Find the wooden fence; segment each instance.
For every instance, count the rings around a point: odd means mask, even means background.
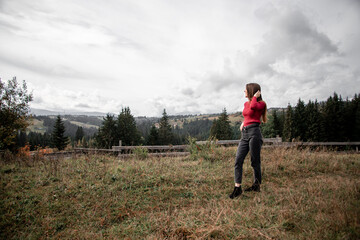
[[[71,151],[66,151],[50,153],[43,153],[48,158],[69,157],[75,154],[110,154],[119,156],[124,157],[133,156],[135,149],[147,149],[148,156],[185,156],[189,155],[189,145],[162,145],[160,146],[113,146],[112,149],[81,148],[75,148]],[[359,152],[360,142],[282,142],[280,138],[263,138],[263,148],[268,148],[281,147],[290,148],[294,147],[301,148],[311,147],[330,148],[349,148]],[[217,140],[219,141],[211,142],[217,145],[226,147],[231,146],[235,146],[239,144],[240,140]],[[200,145],[208,143],[208,141],[197,141],[196,143]],[[0,158],[4,158],[4,151],[0,151]],[[32,157],[37,154],[37,152],[31,152]]]
[[[189,145],[156,145],[152,146],[113,146],[112,149],[106,149],[84,148],[74,148],[74,153],[85,153],[104,154],[108,153],[109,154],[115,154],[122,157],[132,156],[135,150],[140,148],[141,149],[147,149],[148,155],[151,156],[185,156],[190,154],[188,151]],[[240,140],[218,140],[211,143],[221,146],[229,146],[238,145]],[[268,144],[272,145],[281,142],[281,138],[263,138],[264,144]],[[208,143],[208,141],[198,141],[195,143],[201,145]]]
[[[132,155],[136,149],[147,149],[148,155],[151,156],[184,156],[189,155],[188,149],[189,145],[161,145],[156,146],[113,146],[112,149],[99,149],[79,148],[75,148],[74,151],[76,153],[107,153],[116,154],[124,157]],[[283,147],[287,148],[294,147],[335,147],[353,147],[358,152],[359,150],[360,142],[282,142],[280,138],[263,138],[263,148],[276,147]],[[240,140],[219,140],[212,143],[221,146],[235,146],[239,144]],[[200,145],[208,143],[206,141],[197,141],[196,143]]]

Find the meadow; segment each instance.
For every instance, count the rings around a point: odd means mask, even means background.
[[[263,149],[262,154],[263,183],[260,192],[243,193],[239,198],[232,200],[228,198],[233,188],[233,164],[236,148],[219,148],[211,150],[208,154],[176,158],[141,158],[121,159],[112,156],[96,155],[74,156],[70,158],[47,160],[40,156],[30,159],[3,159],[0,164],[0,219],[0,239],[6,239],[360,239],[360,155],[356,153],[272,148]],[[244,165],[244,187],[252,184],[252,170],[248,156]]]

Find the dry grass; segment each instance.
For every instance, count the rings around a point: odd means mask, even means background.
[[[138,160],[121,160],[104,156],[84,156],[58,161],[40,160],[26,164],[22,162],[1,163],[1,208],[0,239],[100,239],[104,238],[111,239],[360,239],[359,219],[360,199],[360,159],[358,154],[300,151],[292,149],[264,149],[262,157],[263,184],[261,193],[245,193],[235,200],[227,198],[233,187],[233,160],[236,148],[223,149],[215,152],[211,160],[183,158],[170,158]],[[244,167],[244,185],[251,185],[252,171],[248,158]]]

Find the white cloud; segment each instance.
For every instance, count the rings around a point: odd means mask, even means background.
[[[335,91],[346,97],[354,94],[360,82],[360,51],[358,47],[360,32],[356,26],[360,19],[360,5],[355,1],[314,1],[306,0],[296,3],[283,0],[265,1],[168,1],[161,0],[141,1],[61,1],[1,1],[0,8],[0,72],[2,79],[9,79],[14,75],[26,80],[34,91],[35,100],[32,104],[38,108],[80,110],[118,113],[123,106],[129,106],[135,115],[159,116],[165,107],[170,114],[220,112],[225,106],[229,112],[243,110],[243,88],[247,82],[258,82],[262,85],[264,97],[270,106],[286,106],[287,102],[296,103],[298,98],[324,100]]]

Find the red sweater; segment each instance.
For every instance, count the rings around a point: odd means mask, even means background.
[[[258,102],[256,97],[253,97],[250,103],[247,100],[244,105],[243,115],[244,117],[244,125],[242,126],[247,126],[253,123],[261,123],[260,118],[266,106],[265,102],[261,101],[262,102]]]

